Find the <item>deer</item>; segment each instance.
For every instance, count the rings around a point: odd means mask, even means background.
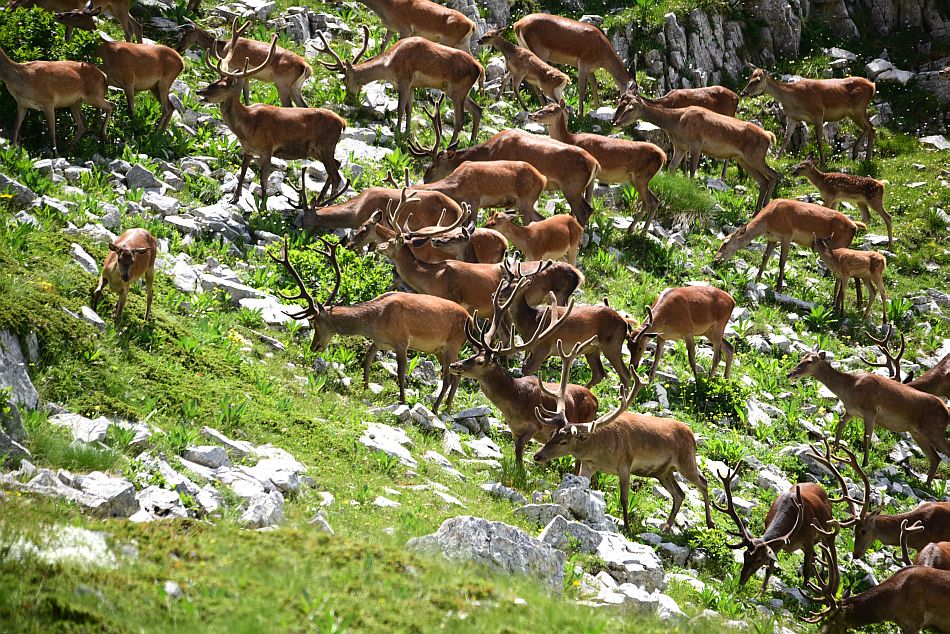
[[[535,408],[542,406],[553,407],[556,399],[543,389],[546,385],[534,376],[512,377],[502,364],[502,359],[531,344],[531,338],[519,345],[511,341],[506,345],[494,342],[503,324],[506,307],[500,296],[502,292],[501,282],[493,295],[493,317],[479,323],[476,317],[466,325],[466,333],[474,352],[473,356],[450,365],[450,372],[455,375],[477,380],[482,391],[501,412],[513,436],[516,465],[522,468],[525,445],[534,437],[547,442],[552,430],[541,424],[535,416]],[[587,387],[568,383],[562,390],[563,409],[576,421],[589,422],[597,415],[598,399]],[[563,315],[534,332],[534,338],[543,337],[545,332],[556,331],[567,317]]]
[[[681,421],[626,412],[627,408],[645,384],[632,365],[629,371],[634,380],[631,386],[621,386],[620,401],[617,408],[588,423],[570,420],[566,406],[566,390],[572,361],[591,341],[577,343],[567,354],[562,343],[558,342],[558,353],[562,360],[562,372],[558,392],[554,393],[538,382],[540,388],[557,400],[554,411],[541,404],[536,411],[537,420],[551,430],[551,438],[534,456],[535,461],[542,464],[564,455],[573,455],[578,463],[580,475],[590,477],[597,472],[617,475],[619,479],[621,504],[625,531],[630,532],[628,501],[631,476],[656,478],[673,499],[671,512],[660,530],[665,532],[672,528],[685,496],[674,476],[677,472],[699,490],[704,500],[707,527],[716,527],[711,517],[707,483],[698,466],[696,456],[696,441],[692,430]]]
[[[334,336],[362,336],[370,340],[364,364],[363,385],[368,385],[370,368],[379,350],[393,350],[396,354],[400,402],[405,404],[405,388],[408,349],[435,355],[442,367],[442,385],[432,410],[437,414],[444,397],[446,409],[450,411],[458,383],[448,372],[449,365],[456,361],[466,340],[465,328],[469,318],[467,311],[454,302],[427,295],[392,292],[368,301],[352,305],[334,305],[342,280],[337,254],[338,243],[318,237],[320,245],[315,250],[326,258],[334,272],[334,284],[326,300],[318,303],[307,289],[299,273],[289,260],[286,237],[279,256],[267,252],[273,260],[285,268],[298,287],[297,295],[280,294],[281,298],[289,301],[304,300],[307,307],[286,314],[296,320],[307,319],[314,333],[310,350],[317,353],[323,352]]]
[[[650,226],[660,202],[656,195],[649,189],[649,181],[663,168],[667,158],[662,149],[651,143],[618,139],[590,133],[572,133],[568,128],[568,115],[565,103],[561,101],[547,105],[529,115],[529,119],[546,126],[551,137],[559,141],[579,147],[589,152],[602,167],[597,180],[608,183],[631,183],[637,191],[643,206],[645,219],[644,230]],[[629,225],[628,230],[632,232],[635,222]]]
[[[869,211],[871,207],[884,221],[888,234],[888,249],[893,248],[893,238],[892,217],[884,208],[883,203],[884,189],[887,181],[851,174],[821,171],[810,156],[793,168],[793,175],[805,178],[818,189],[826,207],[837,210],[841,202],[854,202],[862,212],[862,221],[869,225],[871,220]]]
[[[381,50],[385,50],[394,33],[401,39],[418,36],[442,45],[469,52],[471,39],[476,27],[475,23],[460,12],[428,0],[358,0],[377,15],[387,30],[381,45]]]
[[[854,146],[855,156],[862,141],[866,139],[865,160],[871,160],[875,136],[874,128],[867,111],[876,90],[874,83],[862,77],[849,77],[841,79],[803,79],[787,83],[778,82],[764,70],[747,63],[752,70],[752,74],[747,85],[740,93],[741,97],[750,97],[766,93],[778,100],[786,117],[786,131],[776,158],[781,158],[787,148],[796,127],[806,121],[813,125],[818,148],[821,168],[825,169],[824,136],[824,123],[849,118],[862,129],[862,134]]]
[[[383,80],[393,84],[398,94],[397,131],[401,131],[404,116],[406,121],[404,133],[407,139],[411,137],[412,108],[415,88],[436,88],[442,90],[452,102],[455,122],[451,139],[453,143],[458,139],[463,126],[465,109],[472,114],[471,144],[475,142],[480,124],[482,108],[468,95],[476,82],[484,83],[484,69],[478,61],[467,52],[432,42],[421,37],[410,37],[400,40],[379,55],[364,62],[358,63],[367,49],[369,41],[369,28],[363,25],[363,46],[351,60],[343,60],[331,47],[322,33],[317,33],[323,44],[322,52],[329,54],[333,61],[317,61],[331,72],[343,74],[347,93],[355,95],[368,82]]]
[[[945,355],[937,364],[914,380],[912,375],[902,380],[900,362],[905,350],[905,338],[902,332],[900,336],[900,346],[895,354],[890,348],[890,343],[894,330],[893,325],[888,325],[887,334],[882,338],[877,338],[869,333],[865,333],[871,341],[876,344],[885,357],[885,361],[880,363],[866,359],[862,359],[866,364],[872,367],[882,367],[888,370],[890,378],[907,385],[922,392],[928,393],[945,399],[950,397],[950,354]]]
[[[668,134],[673,148],[673,156],[668,166],[669,172],[675,172],[686,155],[690,154],[690,177],[694,179],[702,153],[718,159],[735,159],[738,165],[754,178],[759,188],[755,211],[756,215],[770,199],[779,175],[765,161],[770,145],[775,142],[775,135],[751,123],[716,113],[699,106],[690,106],[683,108],[672,108],[659,105],[657,101],[640,96],[631,96],[622,111],[618,110],[614,116],[614,124],[621,128],[642,119],[659,126]]]
[[[106,75],[95,66],[87,62],[65,61],[35,61],[20,63],[12,61],[4,50],[0,48],[0,79],[5,85],[16,103],[16,115],[12,143],[18,146],[20,129],[28,109],[43,111],[46,119],[54,156],[58,156],[55,109],[69,108],[76,125],[76,135],[67,150],[68,154],[87,130],[80,106],[84,103],[100,109],[105,113],[99,133],[101,140],[107,143],[107,126],[114,107],[106,98]]]
[[[950,541],[931,542],[919,549],[917,554],[913,561],[910,558],[907,540],[908,535],[925,530],[919,521],[911,525],[906,519],[901,521],[901,544],[902,560],[905,565],[915,565],[950,571]]]
[[[871,438],[876,425],[895,432],[908,432],[927,457],[929,465],[926,483],[932,482],[941,461],[940,453],[950,456],[950,447],[945,438],[945,431],[950,422],[950,412],[941,399],[876,374],[862,372],[854,374],[846,373],[831,367],[825,352],[816,349],[805,354],[800,361],[787,375],[789,381],[811,376],[822,383],[841,400],[845,410],[838,423],[835,434],[835,448],[839,447],[844,425],[855,416],[864,420],[864,442],[863,465],[867,465]]]
[[[568,18],[544,13],[533,13],[512,24],[518,43],[533,52],[541,61],[572,66],[578,68],[578,100],[581,118],[583,118],[587,84],[589,78],[596,108],[600,102],[594,70],[602,68],[610,74],[619,90],[624,90],[633,76],[623,64],[606,35],[596,26]]]
[[[478,41],[479,45],[492,47],[499,51],[505,59],[507,71],[511,81],[512,91],[523,109],[527,112],[528,108],[523,99],[520,90],[523,81],[527,81],[534,90],[541,104],[547,99],[560,101],[569,82],[569,76],[544,62],[528,48],[520,47],[510,42],[505,38],[507,28],[498,28],[487,31]]]
[[[154,269],[158,248],[158,241],[148,230],[141,228],[134,228],[128,230],[109,244],[109,252],[104,262],[97,285],[92,293],[90,305],[93,311],[97,310],[103,291],[107,284],[111,291],[117,294],[118,298],[113,311],[114,322],[120,324],[130,287],[140,278],[144,276],[147,288],[147,301],[144,321],[150,321],[154,281]]]
[[[794,243],[809,247],[813,246],[815,235],[832,236],[828,243],[830,249],[849,247],[859,229],[866,229],[865,223],[855,222],[843,214],[815,204],[789,199],[777,199],[772,201],[747,223],[725,238],[712,262],[713,267],[720,266],[733,257],[738,250],[743,248],[760,236],[765,236],[767,244],[755,281],[759,281],[764,273],[766,264],[773,254],[776,245],[780,243],[779,270],[775,290],[780,291],[784,286],[784,273],[790,245]]]
[[[344,119],[330,110],[319,108],[282,108],[266,104],[245,105],[240,102],[240,93],[245,80],[256,75],[270,64],[276,51],[277,34],[272,37],[270,52],[258,66],[248,69],[249,59],[245,58],[243,71],[232,71],[227,69],[229,53],[227,57],[218,57],[216,65],[212,65],[206,52],[204,59],[207,66],[218,73],[220,78],[197,92],[206,103],[218,103],[225,123],[237,137],[242,147],[242,161],[236,188],[230,202],[234,204],[239,200],[251,157],[258,157],[263,202],[266,206],[268,178],[271,172],[271,161],[273,157],[290,160],[310,158],[320,160],[326,169],[327,180],[319,196],[338,191],[342,181],[339,171],[339,163],[333,155],[346,124]]]
[[[6,5],[10,9],[22,8],[26,9],[37,7],[55,13],[63,13],[86,9],[99,10],[94,15],[99,15],[103,9],[107,11],[116,18],[123,30],[126,41],[133,41],[142,42],[142,25],[130,15],[130,0],[12,0]],[[71,30],[67,25],[67,41],[71,36]]]
[[[866,251],[843,248],[832,249],[828,244],[835,237],[832,235],[819,238],[816,234],[813,239],[813,247],[821,260],[835,276],[835,285],[833,306],[844,315],[845,295],[850,279],[854,278],[865,285],[868,291],[868,303],[863,316],[866,320],[872,310],[875,296],[880,293],[884,323],[888,323],[887,308],[887,295],[884,287],[883,276],[886,266],[886,256],[874,251]]]
[[[523,226],[516,224],[517,215],[512,213],[495,213],[485,223],[486,228],[493,229],[502,234],[512,244],[525,255],[527,260],[562,259],[572,265],[576,264],[576,260],[584,230],[573,216],[564,214],[557,215]]]
[[[135,115],[135,93],[149,90],[161,105],[162,115],[157,124],[158,129],[165,131],[175,110],[169,99],[169,89],[185,67],[182,58],[174,49],[163,45],[104,41],[96,48],[96,55],[103,61],[99,68],[105,73],[108,85],[120,88],[124,91],[131,118]],[[92,18],[101,12],[101,8],[55,14],[55,20],[67,25],[67,41],[72,28],[95,30],[95,25]]]
[[[655,337],[655,351],[649,377],[650,382],[654,379],[667,341],[680,339],[685,341],[690,365],[695,378],[699,378],[695,352],[695,337],[705,336],[713,346],[713,355],[709,375],[714,375],[724,351],[725,361],[724,377],[729,380],[735,347],[723,336],[735,305],[735,301],[729,293],[712,286],[688,286],[664,290],[648,310],[649,318],[633,333],[629,345],[632,365],[638,366],[646,349],[647,339],[642,335],[648,331]]]
[[[176,49],[183,53],[195,46],[212,55],[219,60],[224,60],[223,69],[230,72],[241,71],[245,60],[251,65],[261,69],[253,76],[256,80],[273,84],[277,90],[281,106],[286,107],[297,106],[305,109],[307,105],[302,95],[302,85],[312,76],[312,67],[302,57],[282,47],[273,47],[268,43],[241,37],[250,24],[250,21],[239,27],[236,18],[231,24],[231,37],[227,40],[219,40],[190,21],[180,27],[180,36]],[[250,84],[246,81],[241,85],[245,104],[250,100]],[[270,54],[270,64],[262,63]],[[273,48],[273,55],[269,52]]]

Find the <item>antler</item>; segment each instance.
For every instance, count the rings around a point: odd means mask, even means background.
[[[815,577],[818,582],[809,580],[802,592],[815,603],[826,604],[826,608],[807,617],[802,620],[811,623],[818,623],[832,613],[840,609],[840,604],[837,598],[837,593],[841,583],[834,537],[817,544],[819,552],[816,556]],[[839,527],[835,522],[831,531],[825,531],[813,524],[812,527],[819,532],[835,536]],[[821,571],[822,565],[825,569],[827,575],[823,579]],[[814,594],[810,596],[804,592],[806,589]]]
[[[912,565],[913,563],[909,555],[907,540],[908,534],[923,531],[925,527],[919,520],[908,526],[909,520],[903,519],[901,522],[900,543],[902,558],[905,565]]]
[[[410,177],[409,168],[405,168],[404,173],[404,184],[400,185],[395,179],[393,174],[391,170],[387,171],[387,175],[384,182],[393,188],[410,187]]]
[[[405,220],[401,229],[402,234],[408,239],[413,239],[417,238],[430,239],[437,236],[451,232],[467,222],[470,215],[471,209],[467,203],[463,203],[462,208],[462,212],[451,224],[443,226],[441,223],[448,210],[444,209],[436,226],[428,227],[416,230],[409,230],[408,225],[411,214]]]
[[[269,251],[268,252],[269,257],[286,268],[297,284],[299,288],[298,294],[294,296],[285,295],[278,290],[277,295],[287,301],[294,301],[300,299],[307,301],[308,307],[295,313],[286,312],[286,314],[295,320],[307,318],[316,315],[322,311],[322,306],[318,305],[310,294],[306,289],[305,285],[299,273],[289,261],[288,250],[288,238],[285,237],[281,250],[281,254],[279,258]]]
[[[562,313],[555,320],[556,311],[559,307],[555,304],[550,307],[545,317],[551,316],[549,325],[545,327],[545,319],[542,319],[534,333],[520,344],[515,344],[513,336],[507,346],[499,349],[497,353],[503,356],[508,356],[531,349],[539,340],[543,340],[557,331],[566,321],[572,312],[574,307],[574,298],[572,297],[568,302]],[[506,305],[510,305],[510,300]]]
[[[792,528],[785,535],[769,539],[763,543],[770,548],[774,544],[778,543],[787,544],[791,538],[801,526],[804,518],[804,507],[801,494],[800,485],[795,485],[795,495],[793,499],[797,512],[796,517],[796,521]],[[828,534],[823,530],[814,525],[811,526],[821,533]]]
[[[710,499],[711,505],[720,512],[729,515],[738,527],[739,531],[725,531],[727,533],[740,538],[742,542],[726,545],[731,549],[745,548],[752,544],[753,538],[744,522],[740,517],[735,508],[732,495],[732,483],[740,467],[744,461],[741,459],[736,462],[735,467],[728,469],[725,475],[717,471],[716,475],[723,483],[727,506],[724,508],[717,504],[714,500]]]
[[[890,341],[895,330],[893,324],[888,324],[887,334],[881,339],[875,338],[870,332],[866,332],[867,337],[876,344],[885,357],[885,362],[881,363],[862,358],[863,362],[872,367],[882,367],[887,368],[891,378],[899,382],[901,381],[900,361],[905,351],[906,343],[904,334],[900,332],[900,345],[896,355],[890,349]]]
[[[322,237],[317,237],[320,243],[324,245],[324,248],[315,247],[316,251],[328,259],[334,271],[335,278],[334,285],[329,295],[323,304],[326,306],[331,306],[336,298],[338,292],[341,285],[342,276],[337,257],[337,251],[339,243],[332,243]]]
[[[403,229],[399,224],[397,220],[400,213],[407,204],[411,202],[418,202],[418,194],[414,191],[410,191],[408,187],[403,187],[400,193],[400,199],[394,210],[392,206],[392,200],[388,200],[384,216],[386,221],[395,233],[397,237],[402,237],[403,233]]]
[[[302,211],[315,211],[329,205],[345,193],[349,187],[350,183],[350,179],[345,179],[335,194],[329,191],[330,185],[330,180],[326,181],[319,195],[308,200],[306,189],[306,169],[301,169],[301,177],[300,188],[296,188],[291,186],[298,195],[298,201],[295,207]]]
[[[263,63],[248,70],[249,58],[245,58],[243,71],[231,71],[224,68],[226,63],[229,67],[235,51],[237,39],[248,28],[249,22],[240,27],[238,27],[236,17],[232,24],[232,34],[228,46],[228,52],[223,58],[215,51],[213,46],[206,49],[204,57],[205,63],[223,77],[227,76],[242,79],[253,76],[269,65],[276,51],[278,34],[273,34],[269,51]],[[209,50],[217,59],[216,64],[212,66],[209,57]]]
[[[811,445],[811,451],[806,454],[827,468],[836,479],[842,491],[842,497],[829,499],[834,504],[845,502],[849,505],[851,516],[841,524],[849,527],[866,514],[857,510],[857,505],[865,504],[870,492],[866,489],[865,503],[850,496],[844,478],[833,462],[852,464],[862,475],[863,473],[855,455],[845,447],[841,448],[848,454],[846,458],[832,454],[830,444],[827,438],[823,438],[824,452],[820,453],[816,445]]]
[[[438,156],[443,135],[442,122],[441,117],[442,105],[444,101],[444,92],[434,101],[430,100],[433,106],[433,110],[423,108],[426,115],[432,120],[435,139],[431,149],[426,149],[419,145],[416,141],[411,139],[407,140],[407,150],[414,156],[418,158],[434,158]],[[458,145],[458,140],[447,147],[445,151],[455,150]]]
[[[597,340],[596,335],[583,342],[576,342],[568,354],[564,353],[563,340],[558,339],[556,346],[558,354],[562,360],[562,368],[558,391],[556,393],[547,389],[540,377],[536,377],[538,386],[543,393],[555,399],[556,403],[555,411],[550,410],[541,405],[535,407],[535,416],[542,425],[550,425],[559,428],[565,426],[568,422],[566,418],[566,392],[569,382],[570,370],[573,362],[582,351]]]
[[[317,62],[326,68],[331,71],[345,73],[347,68],[357,64],[368,48],[369,42],[369,29],[366,25],[362,25],[363,37],[363,45],[359,52],[355,55],[351,61],[344,61],[330,46],[322,32],[318,31],[317,34],[324,47],[319,51],[328,53],[334,60],[334,62],[326,62],[318,59]]]

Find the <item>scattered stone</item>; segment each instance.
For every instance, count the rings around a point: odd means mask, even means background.
[[[141,165],[137,164],[128,169],[125,175],[127,186],[131,189],[158,189],[162,187],[162,182],[150,171]]]
[[[325,533],[333,537],[334,532],[322,511],[318,511],[314,517],[310,520],[310,524],[314,526],[317,531]]]
[[[390,499],[383,496],[378,496],[373,500],[373,505],[380,508],[397,508],[401,507],[401,503]]]
[[[243,458],[252,452],[254,448],[252,444],[246,441],[236,441],[231,439],[219,431],[210,427],[206,426],[201,429],[201,435],[225,447],[228,453],[232,458],[239,459]]]
[[[35,410],[39,403],[39,397],[27,371],[28,365],[27,360],[22,351],[19,340],[14,334],[6,330],[0,330],[0,388],[7,388],[12,390],[9,399],[13,404]]]
[[[570,520],[572,519],[569,511],[559,504],[527,504],[517,508],[513,511],[515,515],[520,517],[539,526],[547,526],[555,517],[560,516]]]
[[[208,445],[190,447],[185,450],[182,457],[189,461],[210,469],[216,469],[223,466],[230,467],[231,462],[225,449],[220,446]]]
[[[563,516],[558,515],[552,518],[538,537],[540,541],[570,555],[577,551],[590,554],[596,553],[597,549],[603,538],[601,534],[586,525],[579,522],[570,521]]]
[[[132,515],[129,519],[134,522],[147,522],[159,519],[174,518],[188,518],[188,513],[184,506],[178,493],[152,485],[142,490],[136,495],[139,505],[139,511]]]
[[[938,150],[950,150],[950,142],[942,135],[932,135],[918,139],[922,144],[929,145]]]
[[[166,595],[169,599],[177,601],[184,598],[184,594],[178,583],[169,580],[164,582],[163,588]]]
[[[250,501],[247,508],[240,517],[239,523],[249,528],[261,528],[279,525],[283,520],[282,508],[285,500],[279,491],[274,491],[257,497]]]
[[[37,533],[38,543],[23,539],[19,539],[10,544],[7,557],[17,560],[30,557],[47,565],[65,564],[93,568],[114,568],[117,564],[117,558],[109,546],[106,532],[94,531],[75,526],[64,525],[47,527]]]
[[[74,413],[65,414],[57,414],[49,418],[49,423],[56,426],[65,428],[69,430],[74,441],[79,441],[88,443],[101,442],[105,440],[111,422],[103,416],[93,420]]]
[[[481,485],[481,489],[485,491],[494,497],[508,500],[514,504],[518,504],[523,505],[527,504],[527,498],[519,492],[498,482],[489,482]]]
[[[475,457],[481,459],[502,459],[503,455],[500,448],[488,436],[467,441],[466,444],[472,452]]]
[[[74,261],[86,272],[94,275],[98,275],[98,265],[91,255],[86,252],[81,245],[72,242],[71,247],[71,253]]]
[[[366,430],[359,440],[362,444],[372,450],[381,451],[397,458],[404,465],[414,469],[418,464],[404,445],[410,445],[411,441],[402,429],[379,423],[368,422]]]

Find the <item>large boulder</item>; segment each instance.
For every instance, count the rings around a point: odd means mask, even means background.
[[[24,355],[17,337],[9,331],[3,329],[0,333],[0,388],[7,388],[12,390],[9,399],[14,404],[31,409],[36,408],[39,402],[39,396],[27,372],[28,364],[27,359]]]

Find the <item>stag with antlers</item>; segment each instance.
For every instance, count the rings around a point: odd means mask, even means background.
[[[890,345],[894,330],[893,325],[889,325],[887,333],[883,338],[875,338],[871,333],[866,333],[869,339],[876,344],[884,356],[884,362],[880,363],[866,359],[861,359],[868,365],[874,367],[883,367],[888,370],[890,378],[903,383],[919,391],[927,393],[943,398],[950,398],[950,354],[945,355],[937,364],[914,380],[912,374],[902,381],[900,363],[905,350],[905,336],[900,333],[900,344],[895,354]]]
[[[914,560],[911,560],[908,545],[908,536],[925,530],[920,521],[912,523],[905,519],[901,523],[901,535],[900,539],[902,559],[905,565],[914,565],[923,566],[945,570],[950,570],[950,541],[933,542],[928,544],[919,550]]]

